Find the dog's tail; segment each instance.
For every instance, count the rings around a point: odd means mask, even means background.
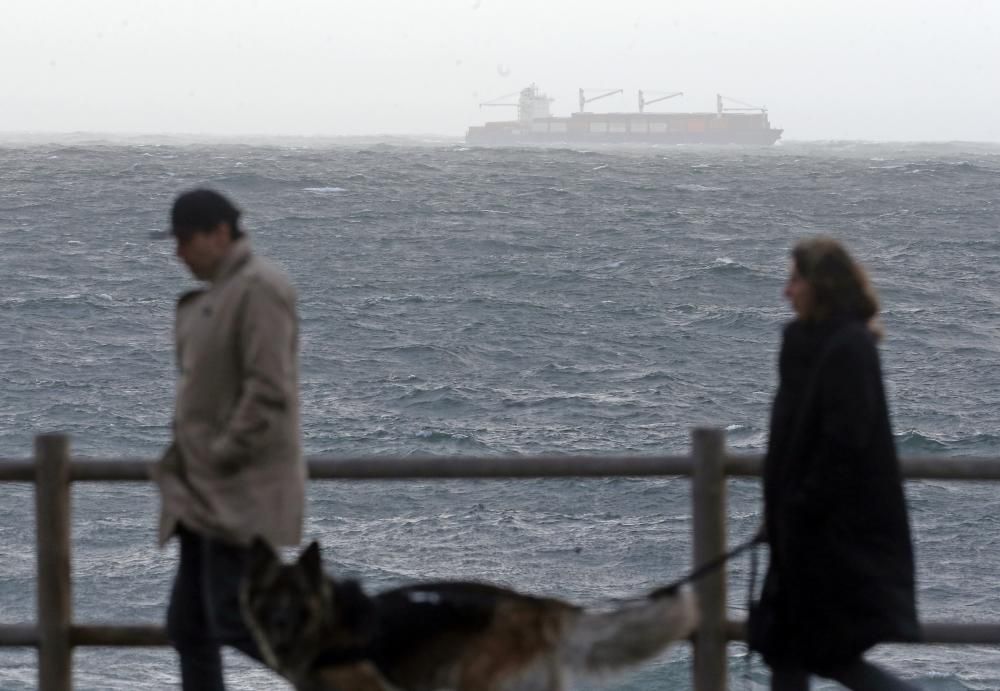
[[[650,597],[627,602],[611,610],[581,610],[566,630],[563,640],[563,658],[568,667],[578,674],[609,672],[652,658],[664,650],[670,643],[689,637],[698,624],[698,612],[694,594],[688,586],[653,593]]]

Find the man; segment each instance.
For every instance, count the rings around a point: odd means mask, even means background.
[[[175,324],[176,355],[179,374],[173,423],[173,441],[155,471],[161,494],[160,546],[177,534],[180,544],[180,559],[167,614],[167,635],[179,654],[183,687],[187,691],[224,689],[220,645],[230,645],[259,660],[259,652],[240,615],[238,592],[249,541],[258,534],[275,546],[297,544],[301,537],[304,506],[305,466],[302,462],[298,402],[298,324],[294,290],[281,270],[252,254],[250,245],[239,225],[240,211],[225,197],[213,190],[197,189],[180,194],[173,204],[171,231],[179,258],[205,287],[186,293],[178,300]]]

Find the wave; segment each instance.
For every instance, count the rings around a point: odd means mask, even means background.
[[[945,161],[930,159],[927,160],[868,166],[869,170],[895,174],[939,176],[943,177],[947,176],[980,175],[996,176],[1000,175],[1000,168],[976,164],[969,161]]]
[[[441,168],[437,166],[421,162],[413,162],[410,167],[414,169],[424,171],[441,172]]]
[[[504,398],[502,403],[505,408],[522,409],[528,409],[547,408],[555,406],[564,406],[568,409],[572,408],[601,409],[608,407],[633,407],[638,405],[637,399],[630,393],[575,393],[570,394],[528,395],[517,398]]]
[[[883,158],[890,156],[897,157],[903,154],[923,153],[941,155],[946,154],[979,153],[988,154],[992,152],[1000,153],[1000,144],[993,142],[984,142],[957,140],[947,141],[923,141],[917,140],[893,142],[870,140],[845,140],[835,139],[797,140],[791,139],[782,141],[783,150],[790,153],[810,151],[823,152],[856,151],[866,153],[870,157],[874,155]]]
[[[442,209],[428,207],[424,205],[415,204],[411,206],[405,206],[382,209],[377,209],[369,207],[353,210],[346,216],[347,220],[353,221],[357,219],[377,220],[386,219],[402,219],[406,220],[421,219],[432,219],[444,217],[466,218],[471,219],[498,216],[517,216],[517,210],[511,210],[492,208],[460,208]]]
[[[445,445],[460,450],[470,451],[475,450],[486,450],[490,448],[488,444],[483,443],[470,434],[425,429],[418,432],[413,437],[421,442],[437,445]]]
[[[338,193],[347,191],[345,188],[333,186],[327,187],[309,187],[303,188],[303,191],[321,195],[334,193]]]
[[[681,381],[680,377],[675,373],[668,372],[661,369],[654,369],[642,373],[627,380],[631,382],[656,383],[671,383]]]
[[[217,186],[225,190],[231,190],[238,199],[242,193],[265,191],[272,194],[276,189],[301,189],[301,180],[291,180],[259,173],[248,172],[246,173],[232,173],[213,178],[210,182],[213,186]]]
[[[730,436],[727,440],[727,444],[734,449],[744,450],[748,452],[763,452],[766,448],[768,436],[768,432],[760,430],[755,432],[744,426],[736,425],[736,429],[730,432]]]
[[[689,183],[680,184],[674,185],[674,189],[681,191],[692,192],[719,192],[728,191],[728,188],[722,187]]]
[[[729,257],[718,257],[713,261],[712,268],[714,269],[722,267],[729,269],[743,269],[750,270],[750,267],[747,266],[736,261]]]
[[[516,193],[514,197],[526,197],[530,196],[547,197],[562,197],[576,195],[576,193],[561,187],[549,186],[540,186],[524,191]]]
[[[367,307],[385,304],[421,304],[435,300],[421,295],[411,294],[405,294],[403,295],[389,295],[373,297],[365,299],[363,304]]]
[[[407,406],[432,406],[453,409],[467,409],[471,410],[475,408],[471,398],[453,387],[445,385],[429,388],[417,387],[406,392],[393,400]]]
[[[115,308],[115,298],[107,293],[68,293],[61,295],[35,296],[26,297],[18,296],[0,298],[0,309],[9,308],[21,311],[27,311],[39,309],[48,310],[53,310],[52,317],[68,317],[73,316],[73,312],[67,310],[77,310],[83,308],[94,308],[99,311],[105,311]]]
[[[774,279],[779,275],[769,271],[765,271],[727,256],[716,257],[710,264],[701,264],[696,271],[672,277],[672,282],[685,282],[693,280],[702,281],[706,276],[721,278],[751,278],[755,280],[766,279]]]
[[[902,456],[929,455],[957,456],[964,455],[990,455],[1000,452],[1000,435],[981,433],[966,436],[950,438],[929,433],[923,433],[914,429],[898,432],[895,436],[898,453]]]

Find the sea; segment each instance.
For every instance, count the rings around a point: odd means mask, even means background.
[[[897,447],[902,456],[1000,456],[1000,145],[958,143],[783,142],[771,148],[480,149],[450,139],[240,140],[129,139],[80,135],[60,140],[0,138],[0,458],[30,458],[34,435],[57,430],[71,435],[74,456],[155,459],[168,442],[174,384],[172,320],[176,296],[196,285],[162,235],[174,195],[193,186],[215,187],[238,201],[255,250],[285,268],[299,291],[301,319],[301,405],[306,453],[345,456],[600,454],[687,454],[694,427],[721,427],[733,454],[764,452],[780,334],[791,313],[782,295],[793,244],[822,233],[842,240],[867,269],[881,297],[886,334],[881,352]],[[670,478],[317,482],[310,485],[305,540],[319,540],[330,573],[359,579],[372,592],[425,579],[479,579],[598,608],[672,581],[692,568],[690,481]],[[82,623],[161,623],[176,563],[176,547],[156,548],[157,494],[145,483],[85,483],[73,488],[73,605]],[[990,482],[908,481],[906,486],[917,557],[920,617],[933,621],[1000,622],[1000,486]],[[0,624],[31,623],[36,616],[33,487],[0,485]],[[1000,689],[1000,648],[988,646],[885,645],[869,656],[924,688],[945,691]],[[73,660],[77,690],[176,689],[178,665],[170,649],[78,649]],[[642,691],[691,689],[691,650],[681,643],[648,664],[576,688]],[[761,522],[761,492],[756,479],[728,482],[729,543],[747,539]],[[36,688],[35,651],[0,648],[0,691]],[[769,672],[742,644],[729,646],[731,689],[767,689]],[[264,668],[226,653],[229,689],[288,689]],[[730,616],[746,614],[751,559],[740,557],[728,565]]]

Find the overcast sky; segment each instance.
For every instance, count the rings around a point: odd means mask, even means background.
[[[623,88],[626,93],[593,103],[591,110],[635,111],[638,91],[683,91],[686,95],[650,109],[713,111],[717,92],[768,108],[773,125],[784,128],[786,139],[953,140],[1000,141],[1000,0],[204,0],[0,0],[0,132],[67,132],[334,135],[415,134],[462,135],[468,125],[514,116],[513,109],[479,108],[478,104],[535,83],[553,98],[553,115],[573,112],[579,88]]]

